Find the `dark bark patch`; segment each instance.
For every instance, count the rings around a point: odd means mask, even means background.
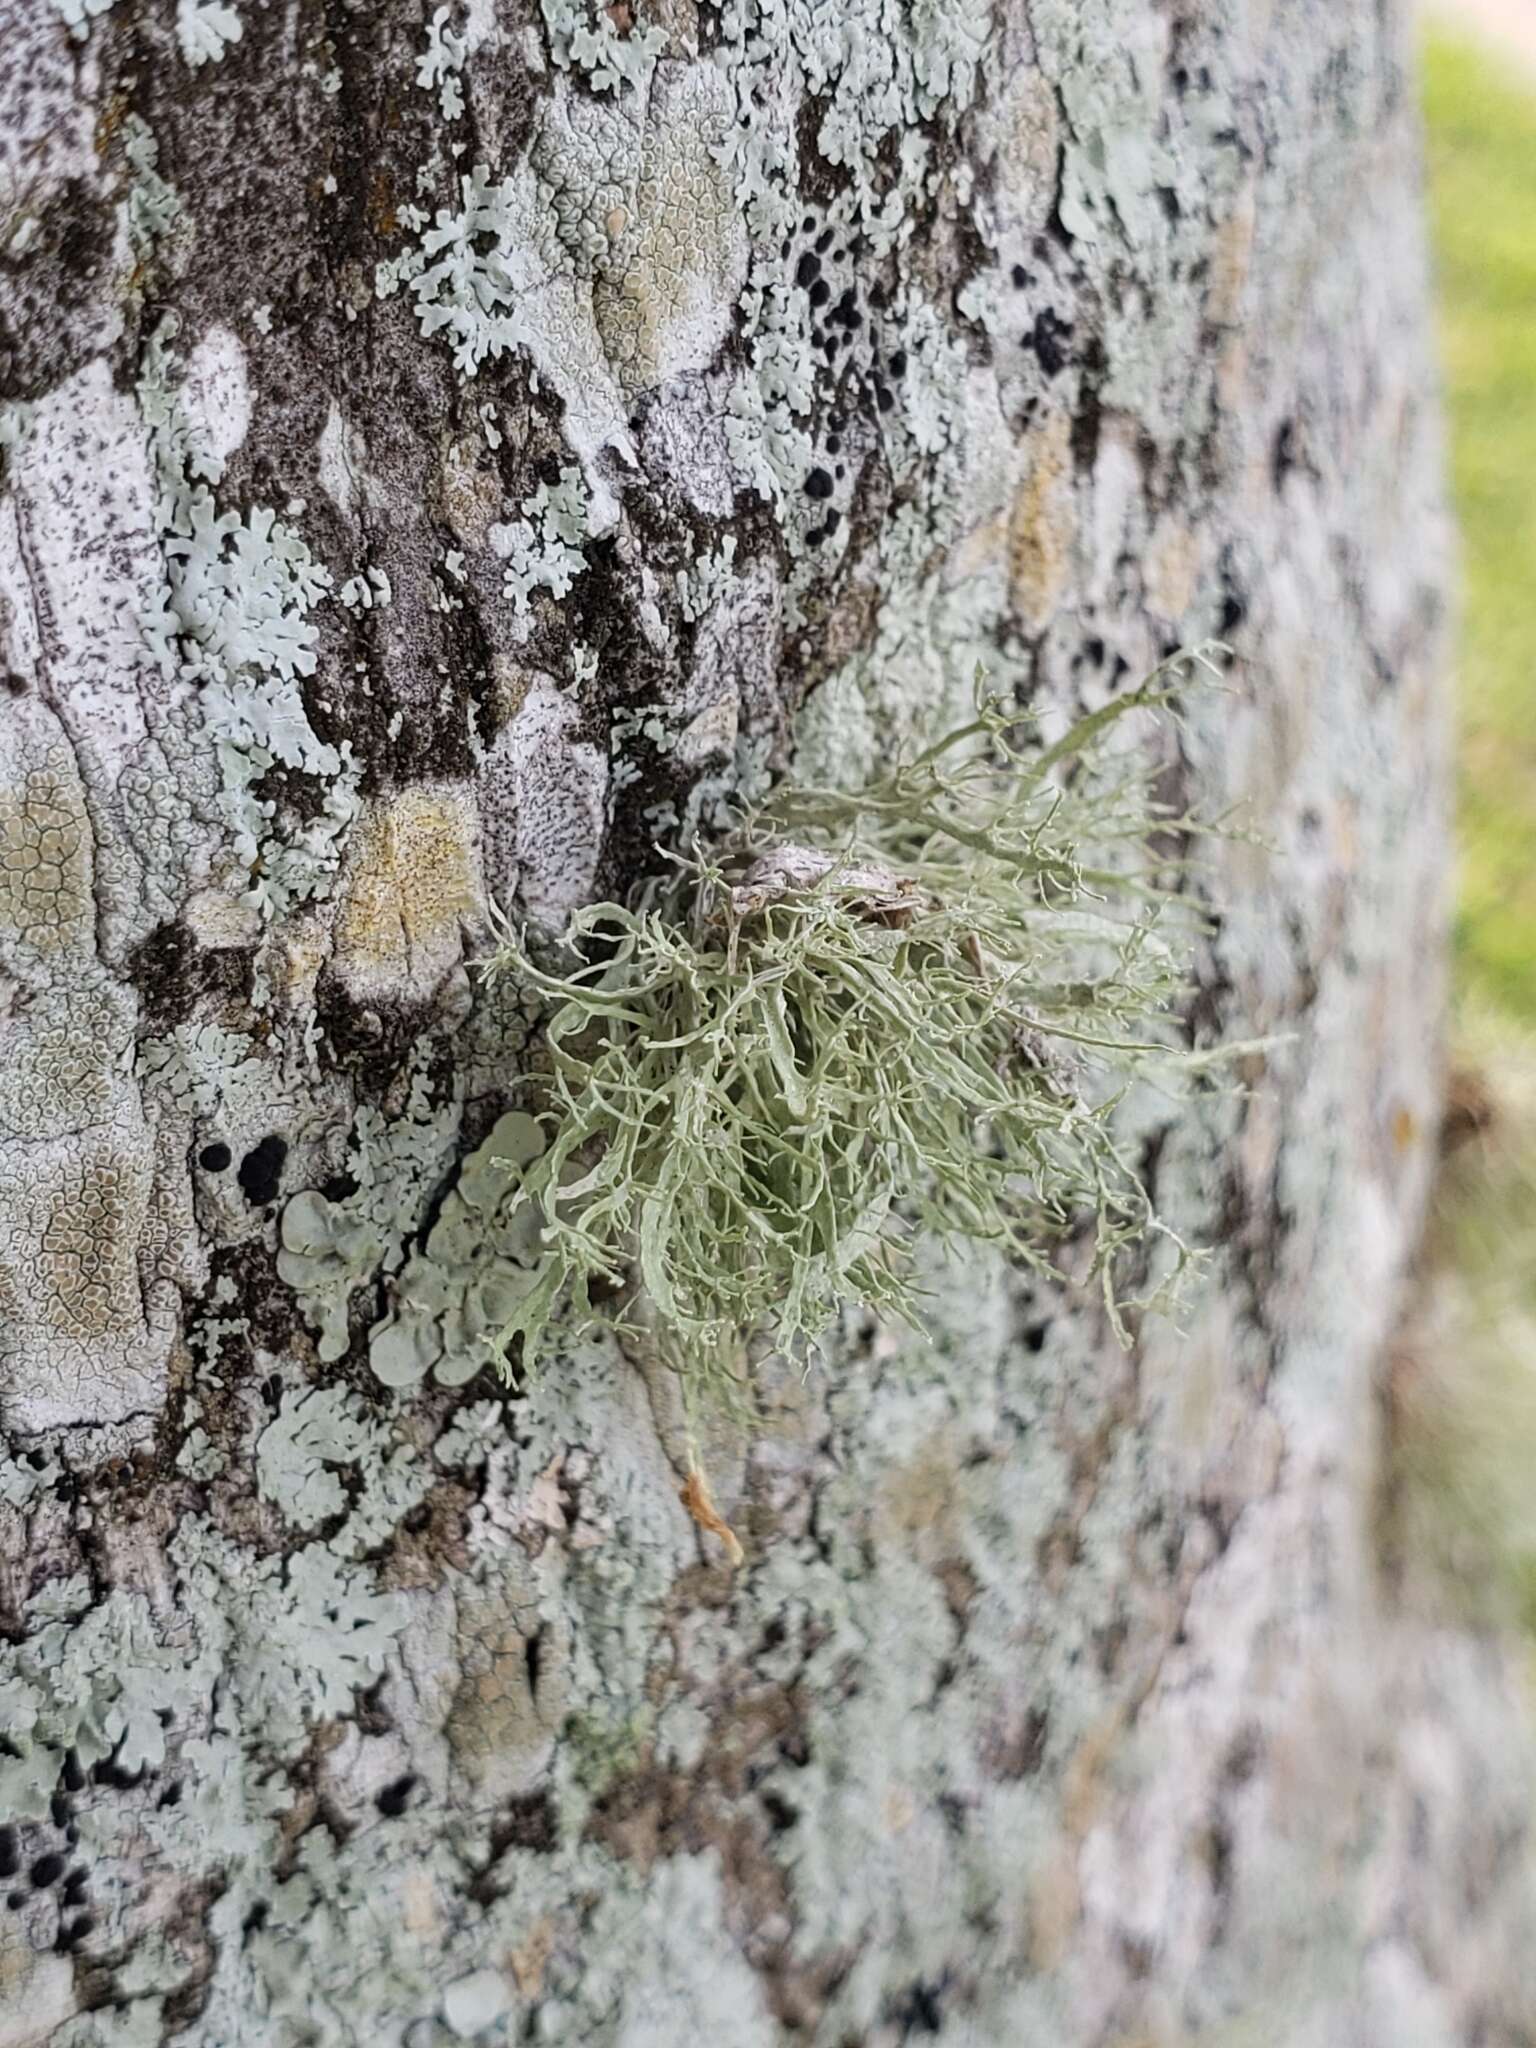
[[[57,184],[34,213],[23,198],[0,250],[0,401],[40,399],[100,350],[108,338],[110,310],[106,273],[110,264],[116,208],[96,195],[85,179],[72,177]],[[29,234],[19,231],[29,221]]]
[[[199,1003],[209,996],[246,1003],[250,994],[250,955],[236,949],[204,949],[184,924],[170,920],[155,927],[128,958],[128,973],[141,997],[141,1014],[146,1034],[167,1035],[192,1016]]]
[[[1043,1764],[1050,1727],[1050,1716],[1046,1709],[1033,1705],[1021,1715],[996,1727],[983,1745],[981,1759],[984,1767],[992,1777],[1002,1782],[1018,1782],[1037,1773]]]
[[[547,1855],[559,1847],[559,1812],[547,1788],[511,1798],[492,1823],[490,1855],[468,1887],[468,1895],[475,1903],[488,1907],[507,1890],[509,1881],[497,1869],[510,1851]]]

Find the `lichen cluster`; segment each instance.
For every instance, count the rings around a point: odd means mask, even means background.
[[[1147,851],[1152,830],[1188,830],[1151,798],[1145,752],[1107,749],[1106,734],[1130,712],[1164,707],[1212,654],[1200,649],[1088,716],[1044,750],[1020,741],[1017,714],[979,695],[974,719],[855,794],[785,786],[716,848],[677,857],[673,875],[626,904],[598,903],[573,918],[554,963],[509,934],[490,971],[515,976],[547,1003],[543,1063],[531,1083],[548,1143],[535,1157],[505,1163],[539,1229],[539,1256],[496,1346],[528,1370],[547,1347],[556,1314],[625,1320],[634,1279],[671,1360],[691,1379],[724,1384],[742,1375],[743,1342],[760,1332],[796,1356],[815,1342],[845,1299],[912,1321],[920,1307],[905,1252],[915,1231],[992,1243],[1039,1267],[1053,1242],[1091,1223],[1093,1268],[1123,1329],[1117,1254],[1162,1228],[1114,1130],[1113,1107],[1138,1071],[1173,1054],[1165,1013],[1184,985],[1195,920],[1168,863]]]

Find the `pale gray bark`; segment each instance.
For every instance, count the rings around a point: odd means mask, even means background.
[[[1443,869],[1443,537],[1402,8],[1388,0],[620,0],[469,0],[468,9],[194,0],[9,0],[0,47],[0,357],[8,448],[0,523],[0,1388],[4,1426],[0,2044],[682,2043],[1237,2044],[1394,2048],[1532,2039],[1528,1760],[1513,1679],[1495,1646],[1414,1617],[1384,1582],[1376,1550],[1377,1366],[1419,1220],[1436,1121]],[[546,920],[639,874],[655,836],[791,764],[848,780],[964,704],[976,664],[1048,713],[1097,702],[1172,645],[1215,630],[1239,650],[1239,688],[1200,710],[1178,764],[1196,802],[1245,802],[1273,847],[1224,846],[1202,885],[1220,919],[1189,1026],[1198,1040],[1285,1034],[1232,1091],[1140,1107],[1143,1163],[1170,1220],[1217,1249],[1185,1330],[1150,1323],[1127,1358],[1066,1273],[1050,1295],[984,1260],[940,1270],[926,1342],[849,1322],[823,1371],[768,1377],[765,1426],[707,1446],[717,1498],[748,1548],[735,1573],[679,1503],[682,1433],[668,1381],[593,1343],[515,1400],[475,1369],[503,1258],[479,1151],[512,1095],[523,1021],[470,977],[493,903]]]

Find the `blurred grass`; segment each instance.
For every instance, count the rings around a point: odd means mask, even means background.
[[[1462,535],[1464,582],[1458,666],[1460,866],[1456,958],[1456,1022],[1447,1152],[1439,1175],[1415,1305],[1391,1364],[1388,1389],[1395,1424],[1397,1552],[1439,1565],[1461,1613],[1517,1623],[1536,1640],[1536,83],[1494,49],[1431,19],[1421,49],[1428,181],[1455,503]]]
[[[1453,485],[1465,550],[1464,616],[1460,669],[1461,767],[1461,861],[1457,962],[1463,999],[1473,1008],[1493,1007],[1536,1026],[1536,267],[1536,92],[1491,50],[1434,25],[1426,33],[1422,68],[1432,228],[1440,298],[1440,336],[1450,418]]]

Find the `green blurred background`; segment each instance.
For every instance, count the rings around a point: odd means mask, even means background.
[[[1458,937],[1463,1000],[1536,1025],[1536,595],[1536,70],[1529,78],[1493,44],[1470,41],[1437,15],[1426,31],[1423,73],[1433,231],[1440,295],[1441,348],[1450,412],[1454,488],[1464,541],[1464,602],[1460,672],[1462,861]]]
[[[1427,1256],[1387,1387],[1397,1455],[1393,1553],[1445,1567],[1459,1604],[1522,1625],[1536,1647],[1536,0],[1435,0],[1423,19],[1421,76],[1440,341],[1463,569],[1457,669],[1460,851],[1450,1107]]]

